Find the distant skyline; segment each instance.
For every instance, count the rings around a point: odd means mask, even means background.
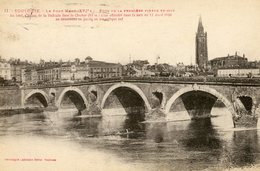
[[[234,55],[236,50],[241,57],[244,53],[250,61],[260,60],[260,36],[259,32],[260,28],[260,1],[256,0],[197,0],[189,1],[177,0],[173,1],[169,0],[130,0],[97,0],[93,1],[71,0],[60,1],[56,0],[50,1],[32,0],[1,0],[0,11],[1,9],[0,21],[2,21],[0,27],[0,56],[5,59],[14,58],[36,62],[43,58],[46,61],[73,60],[77,58],[83,59],[89,55],[96,60],[125,64],[129,62],[130,55],[132,60],[147,60],[154,65],[157,56],[160,56],[159,63],[168,63],[174,65],[180,62],[186,64],[195,63],[195,35],[198,26],[199,16],[201,16],[203,25],[205,30],[208,34],[208,52],[209,60],[218,57],[230,55]],[[64,9],[68,8],[93,9],[174,9],[173,17],[138,17],[126,18],[122,21],[114,22],[61,22],[55,22],[54,19],[16,18],[9,18],[3,13],[4,9],[25,9],[31,7],[41,9]]]

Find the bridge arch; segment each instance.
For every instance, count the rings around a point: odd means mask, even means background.
[[[129,83],[120,83],[116,84],[112,86],[108,89],[103,97],[101,104],[101,109],[103,109],[106,101],[108,97],[112,92],[113,91],[118,88],[123,87],[129,88],[134,91],[141,97],[144,102],[147,109],[149,112],[151,109],[151,107],[149,103],[147,98],[141,89],[137,86],[133,84]]]
[[[46,94],[43,90],[35,89],[37,90],[33,90],[25,96],[24,100],[25,104],[27,100],[28,101],[29,98],[35,96],[37,97],[44,107],[47,107],[49,102],[49,99],[47,93]]]
[[[66,93],[71,92],[75,93],[76,94],[82,99],[85,106],[87,105],[87,100],[84,94],[79,88],[75,87],[66,87],[59,96],[58,101],[57,99],[56,105],[59,109],[61,108],[61,104],[64,97]]]
[[[223,103],[227,108],[232,115],[233,116],[237,115],[236,114],[236,113],[231,102],[223,95],[214,89],[212,88],[200,86],[197,86],[196,84],[190,87],[186,87],[179,90],[170,98],[166,104],[165,108],[165,112],[168,113],[170,112],[171,107],[175,101],[177,99],[184,94],[189,92],[196,91],[204,92],[209,94],[215,97]]]

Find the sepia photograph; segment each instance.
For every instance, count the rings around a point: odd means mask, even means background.
[[[75,0],[0,0],[0,154],[0,171],[147,171],[223,171],[260,170],[260,125],[258,121],[260,110],[260,0]]]

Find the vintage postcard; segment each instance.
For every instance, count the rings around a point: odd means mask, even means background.
[[[0,171],[66,171],[93,170],[98,171],[133,170],[148,171],[187,170],[260,170],[260,135],[258,120],[260,112],[260,1],[255,0],[45,0],[0,0]]]

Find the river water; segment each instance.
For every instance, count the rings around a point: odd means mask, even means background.
[[[78,116],[73,112],[68,110],[67,111],[36,113],[5,116],[0,116],[0,162],[1,170],[93,170],[206,170],[220,170],[232,168],[247,168],[251,166],[258,168],[260,162],[259,129],[249,129],[233,128],[233,124],[231,115],[226,108],[213,108],[212,113],[213,117],[209,119],[191,120],[186,112],[170,113],[168,122],[135,123],[128,120],[127,116],[112,114],[114,115],[105,115],[101,118],[90,118]]]

